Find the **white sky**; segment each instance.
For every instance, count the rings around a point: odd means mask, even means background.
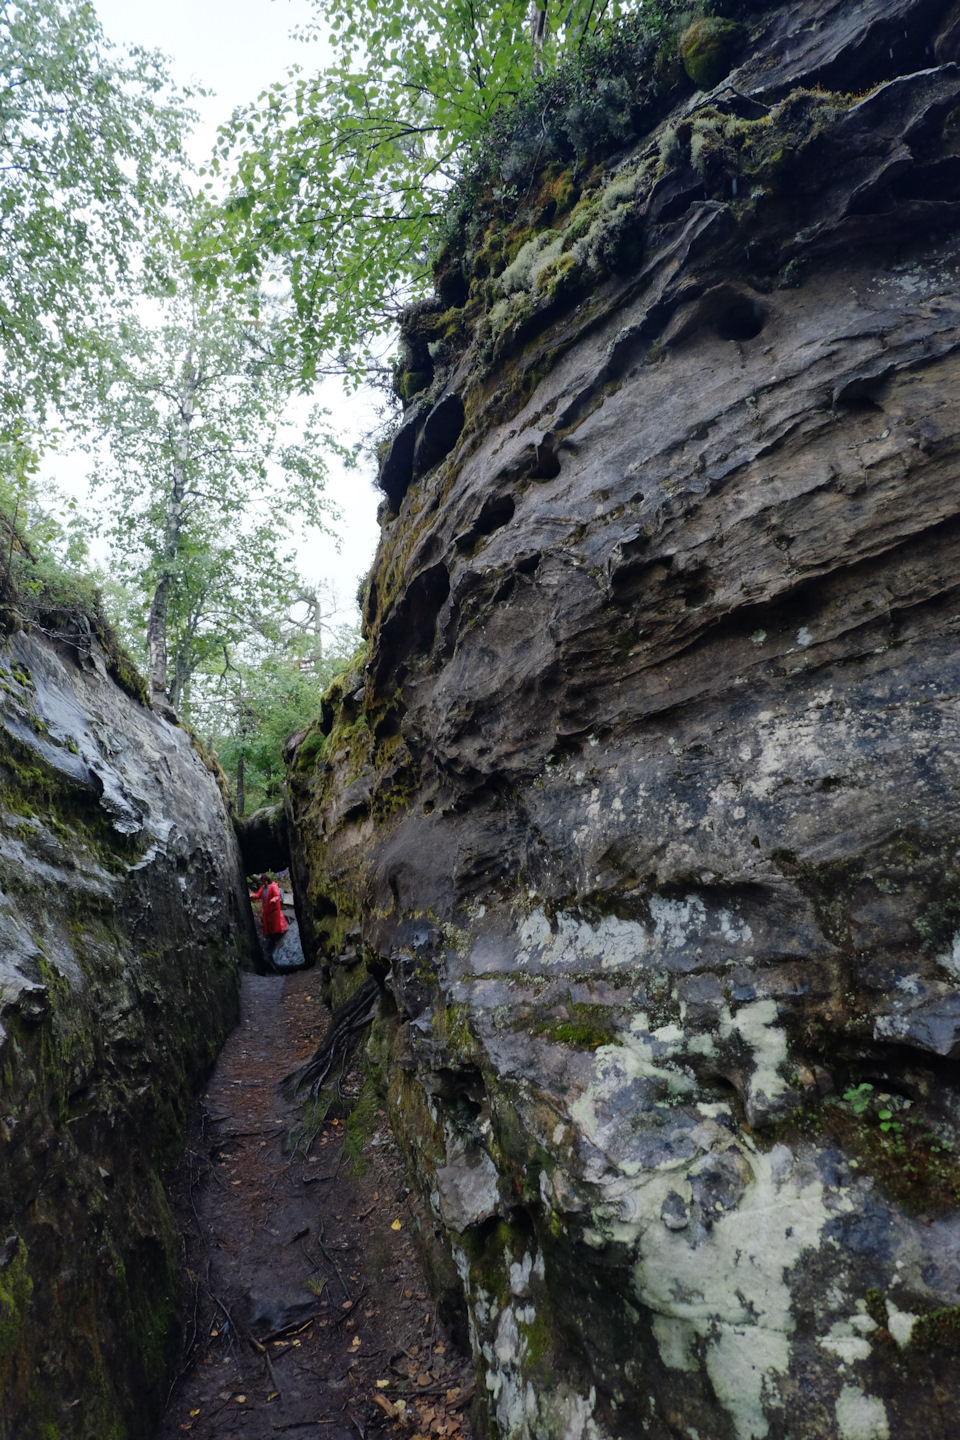
[[[195,82],[216,94],[192,101],[201,118],[190,147],[191,157],[199,166],[208,157],[218,128],[238,105],[247,104],[296,63],[308,70],[318,68],[325,59],[326,47],[316,42],[298,42],[291,37],[292,29],[309,21],[316,13],[311,0],[93,0],[107,38],[119,44],[136,44],[162,50],[169,58],[173,79],[184,86]],[[343,513],[338,526],[340,553],[332,539],[317,537],[300,547],[300,566],[310,584],[328,580],[342,605],[336,620],[356,621],[355,597],[358,582],[370,566],[378,536],[375,514],[379,498],[371,461],[365,460],[359,469],[348,473],[333,465],[327,492]],[[329,381],[318,394],[349,442],[361,437],[375,419],[373,404],[361,396],[346,397],[338,382]],[[72,463],[64,458],[58,479],[70,488]]]
[[[209,153],[217,128],[236,106],[251,102],[274,81],[282,79],[293,64],[315,69],[325,57],[325,48],[315,42],[305,44],[291,39],[291,30],[310,21],[317,13],[311,0],[93,0],[106,35],[116,43],[141,45],[162,50],[170,59],[173,78],[181,84],[197,83],[216,94],[193,102],[202,117],[191,152],[199,164]]]

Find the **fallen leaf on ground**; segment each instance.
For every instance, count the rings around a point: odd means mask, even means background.
[[[391,1229],[395,1231],[399,1231],[402,1227],[401,1222],[398,1218],[393,1221],[391,1225]]]
[[[391,1383],[389,1379],[378,1379],[375,1383],[377,1388],[383,1389],[388,1388]]]

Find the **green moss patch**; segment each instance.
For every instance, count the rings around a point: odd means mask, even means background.
[[[909,1348],[915,1351],[933,1353],[960,1354],[960,1306],[938,1308],[920,1317],[914,1324],[909,1343]]]
[[[553,1043],[564,1044],[579,1050],[592,1051],[606,1045],[618,1045],[622,1043],[610,1025],[610,1012],[607,1007],[587,1002],[570,1002],[566,1007],[570,1018],[565,1020],[545,1021],[533,1026],[531,1033],[547,1039]]]
[[[679,54],[686,74],[700,90],[709,90],[719,84],[732,68],[736,54],[740,47],[743,32],[740,25],[732,21],[714,17],[706,17],[694,21],[685,31],[680,41]]]
[[[21,1333],[33,1290],[33,1282],[27,1271],[27,1249],[23,1239],[17,1239],[13,1256],[0,1271],[0,1397],[11,1388],[8,1372],[18,1353]]]

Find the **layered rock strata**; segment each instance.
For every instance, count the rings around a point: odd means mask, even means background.
[[[177,1239],[162,1183],[165,1167],[178,1156],[186,1110],[237,1011],[238,967],[256,944],[231,823],[216,780],[186,733],[156,716],[114,682],[87,624],[72,616],[56,640],[22,631],[4,639],[0,653],[0,1087],[0,1435],[6,1440],[53,1436],[83,1440],[147,1436],[160,1410],[179,1342]]]
[[[488,208],[438,268],[441,297],[410,315],[407,352],[421,381],[384,468],[383,535],[366,596],[367,664],[341,679],[291,760],[288,797],[302,933],[322,954],[335,996],[370,972],[384,981],[384,1010],[371,1043],[424,1205],[424,1229],[452,1315],[461,1306],[482,1377],[486,1423],[495,1435],[803,1440],[949,1436],[960,1397],[960,805],[960,295],[960,10],[917,0],[806,1],[787,7],[739,6],[740,64],[710,93],[677,82],[636,144],[601,162],[538,174],[525,209]]]

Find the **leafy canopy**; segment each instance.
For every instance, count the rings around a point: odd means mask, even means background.
[[[305,647],[288,633],[283,643],[248,643],[229,669],[208,669],[197,674],[192,694],[189,719],[216,752],[229,778],[239,812],[248,812],[281,799],[285,772],[283,745],[289,736],[306,727],[318,714],[323,693],[338,673],[347,668],[358,646],[360,637],[352,627],[341,626],[325,647],[325,654],[305,657]],[[238,763],[243,762],[245,804],[240,805],[241,791],[237,783]]]
[[[142,259],[141,241],[159,223],[170,195],[178,187],[182,135],[193,117],[171,90],[159,56],[136,48],[121,56],[104,37],[92,5],[64,0],[0,0],[0,445],[0,471],[9,476],[32,466],[29,452],[50,407],[69,408],[70,377],[90,367],[99,350],[98,317]]]
[[[401,308],[425,291],[451,184],[464,169],[500,107],[524,93],[537,69],[553,66],[590,37],[642,7],[643,0],[572,0],[556,9],[542,51],[533,38],[529,0],[316,0],[317,18],[303,38],[329,40],[335,60],[317,74],[296,71],[288,84],[276,84],[222,129],[213,171],[232,173],[232,192],[218,223],[208,229],[197,263],[208,278],[222,277],[232,267],[244,275],[271,275],[288,283],[295,312],[290,343],[305,381],[324,369],[361,375],[369,368],[377,340],[392,329]]]

